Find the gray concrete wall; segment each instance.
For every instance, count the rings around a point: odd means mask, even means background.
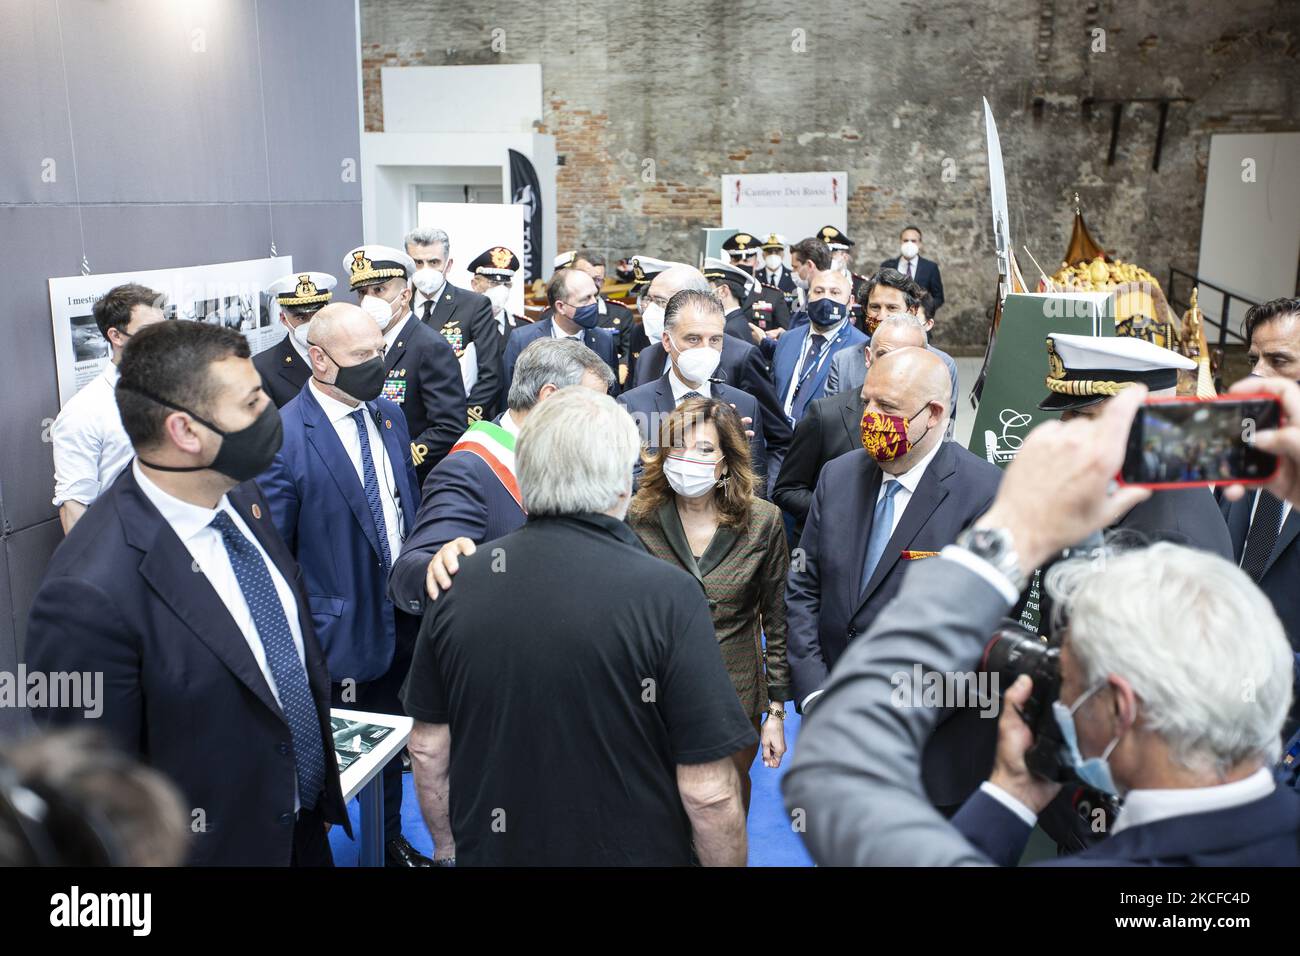
[[[1169,265],[1196,268],[1210,134],[1298,128],[1300,2],[1229,3],[1206,0],[827,0],[663,0],[651,5],[565,0],[547,3],[361,0],[366,129],[382,129],[381,66],[541,62],[546,124],[567,164],[559,170],[558,249],[591,245],[616,256],[640,252],[671,258],[693,255],[700,226],[720,224],[720,174],[847,169],[850,179],[849,233],[858,243],[857,266],[864,272],[895,251],[900,227],[914,221],[924,229],[927,255],[940,261],[949,297],[935,339],[945,346],[982,347],[995,284],[981,98],[987,95],[999,121],[1017,252],[1027,276],[1032,267],[1018,246],[1026,243],[1050,273],[1067,246],[1076,189],[1095,236],[1107,248],[1165,278]],[[1081,105],[1087,97],[1188,97],[1170,108],[1160,171],[1151,171],[1159,107],[1149,104],[1125,108],[1115,165],[1106,166],[1112,112],[1104,105],[1086,119]],[[655,160],[656,183],[641,181],[644,159]]]
[[[354,0],[232,0],[202,5],[151,0],[7,0],[0,7],[0,189],[0,256],[6,280],[0,285],[0,315],[5,331],[0,364],[0,670],[11,670],[20,655],[28,606],[61,533],[52,504],[52,461],[47,428],[58,407],[47,278],[79,274],[83,250],[93,272],[108,273],[244,260],[270,255],[272,212],[277,252],[293,255],[295,267],[339,273],[343,256],[361,236],[360,187],[354,172],[359,153]],[[0,734],[15,727],[17,716],[0,708]],[[270,139],[270,180],[262,116],[263,88]]]

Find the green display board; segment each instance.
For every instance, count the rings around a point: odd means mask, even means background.
[[[987,375],[976,414],[968,450],[1003,468],[1013,459],[1025,437],[1039,422],[1059,417],[1059,412],[1040,411],[1037,404],[1048,394],[1044,382],[1048,371],[1046,336],[1054,332],[1083,335],[1114,336],[1115,330],[1113,293],[1013,293],[1006,296],[999,328],[991,351]],[[1020,624],[1031,631],[1041,632],[1041,574],[1037,570],[1031,578]]]
[[[1084,335],[1114,336],[1115,332],[1113,293],[1013,293],[1006,296],[1000,326],[996,334],[968,450],[1003,468],[1012,460],[1025,436],[1041,421],[1059,417],[1059,413],[1038,410],[1038,403],[1048,394],[1044,382],[1048,371],[1046,336],[1054,332]]]

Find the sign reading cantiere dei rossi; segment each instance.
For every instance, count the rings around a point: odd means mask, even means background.
[[[847,193],[847,175],[843,172],[730,175],[723,177],[723,208],[758,207],[782,207],[806,205],[846,209]]]

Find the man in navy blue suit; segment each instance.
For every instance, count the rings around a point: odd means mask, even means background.
[[[299,395],[283,409],[285,444],[259,479],[276,525],[300,565],[316,631],[325,651],[335,706],[400,715],[398,693],[409,666],[419,620],[395,609],[387,597],[388,574],[403,545],[404,530],[413,524],[419,492],[410,455],[409,438],[399,406],[379,396],[385,383],[384,339],[375,320],[358,307],[341,303],[325,307],[313,318],[309,338],[312,377]],[[432,862],[415,851],[400,833],[401,759],[395,756],[384,769],[386,863],[391,866],[430,866]]]
[[[325,823],[347,824],[330,728],[329,678],[306,591],[293,558],[272,523],[269,503],[251,479],[270,463],[281,443],[281,417],[262,388],[245,339],[232,330],[196,322],[164,322],[137,332],[125,350],[115,393],[123,424],[138,458],[90,508],[56,550],[32,605],[27,633],[26,664],[33,673],[97,673],[104,682],[96,712],[64,706],[33,711],[38,722],[61,725],[91,722],[107,731],[117,745],[168,776],[192,810],[190,864],[258,866],[331,865]]]
[[[647,449],[659,448],[661,423],[678,404],[689,397],[715,397],[732,405],[740,415],[751,435],[751,463],[760,480],[760,488],[766,489],[767,451],[758,403],[752,395],[714,379],[725,339],[722,305],[711,292],[685,290],[674,294],[665,307],[663,341],[670,357],[670,367],[661,378],[622,394],[618,400],[636,419]]]
[[[825,270],[815,274],[809,286],[808,321],[785,331],[777,341],[772,363],[773,378],[788,421],[793,426],[801,419],[808,404],[824,395],[833,355],[843,349],[852,347],[863,348],[868,341],[867,336],[853,327],[849,320],[850,285],[848,276],[838,270]]]
[[[446,545],[469,541],[478,546],[520,529],[525,519],[514,463],[515,442],[523,423],[534,408],[558,390],[576,384],[605,394],[615,379],[605,362],[581,343],[565,339],[539,339],[530,344],[519,357],[508,397],[508,408],[493,422],[475,423],[426,479],[418,514],[389,579],[389,595],[396,606],[418,615],[425,609],[426,579],[431,558]]]
[[[863,447],[832,460],[821,470],[799,543],[803,560],[793,563],[787,586],[788,652],[795,698],[804,711],[814,707],[832,669],[854,640],[865,634],[898,590],[908,565],[949,545],[993,500],[1002,472],[944,437],[950,391],[948,373],[940,359],[923,349],[908,347],[886,353],[873,362],[863,389],[864,411],[861,429]],[[938,727],[923,770],[927,791],[935,805],[956,808],[984,777],[992,745],[991,724],[960,712]]]
[[[1106,560],[1074,564],[1056,580],[1069,624],[1060,646],[1060,690],[1048,716],[1059,732],[1061,762],[1094,788],[1124,796],[1121,811],[1106,837],[1080,853],[1053,861],[1065,865],[1300,866],[1300,795],[1275,783],[1270,765],[1279,753],[1279,731],[1291,694],[1291,655],[1281,625],[1250,578],[1218,555],[1165,542]],[[1034,734],[1020,714],[1034,687],[1026,675],[997,689],[1003,696],[995,771],[948,824],[923,800],[917,780],[920,746],[939,717],[936,708],[895,699],[901,665],[938,676],[979,668],[981,650],[1016,600],[1033,570],[1151,495],[1147,489],[1114,486],[1133,418],[1147,391],[1134,384],[1107,403],[1096,418],[1044,423],[1026,438],[989,511],[939,556],[916,565],[870,632],[840,662],[820,704],[803,729],[794,762],[783,781],[787,807],[802,809],[810,851],[821,865],[938,865],[1014,863],[1036,818],[1060,787],[1029,775],[1024,756]],[[1281,497],[1300,502],[1300,426],[1256,435],[1259,446],[1284,457],[1283,470],[1269,488]],[[1289,413],[1300,417],[1300,391],[1293,382],[1270,378],[1259,385],[1282,394]]]
[[[944,292],[939,268],[936,262],[921,257],[922,238],[920,229],[915,226],[908,226],[900,233],[900,253],[898,257],[884,260],[881,264],[882,268],[895,269],[904,276],[913,280],[930,295],[930,300],[927,312],[929,318],[933,320],[944,301]]]
[[[556,270],[547,286],[547,297],[552,317],[518,329],[511,333],[505,352],[505,382],[512,381],[515,364],[521,352],[534,340],[546,337],[575,339],[585,345],[606,361],[617,378],[619,368],[618,341],[614,331],[599,327],[600,317],[597,289],[594,281],[588,273],[574,268]],[[617,394],[616,383],[610,393]]]

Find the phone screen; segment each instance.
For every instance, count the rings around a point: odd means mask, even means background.
[[[1273,397],[1231,398],[1208,400],[1156,400],[1141,407],[1131,429],[1121,480],[1126,484],[1169,485],[1267,481],[1278,467],[1276,457],[1253,447],[1253,434],[1279,425],[1281,407]]]

